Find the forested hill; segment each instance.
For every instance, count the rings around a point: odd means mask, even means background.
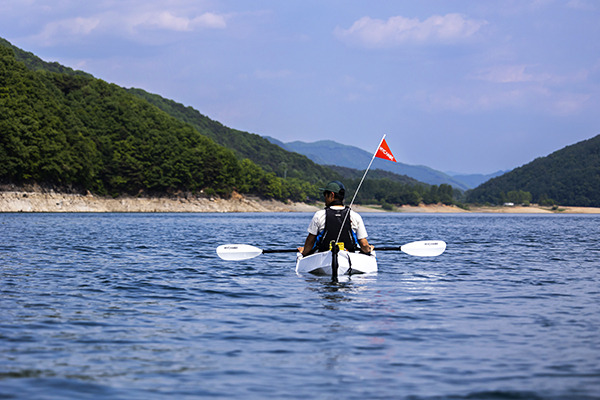
[[[539,158],[502,176],[492,179],[467,193],[467,201],[475,203],[486,203],[501,204],[508,201],[517,202],[526,202],[530,201],[541,204],[558,204],[568,206],[581,206],[600,207],[600,135],[564,148],[545,157]]]
[[[216,121],[212,120],[193,108],[145,91],[141,89],[126,89],[137,96],[146,100],[177,119],[190,125],[204,135],[210,138],[219,144],[233,150],[240,159],[248,158],[268,172],[274,173],[279,177],[302,179],[314,183],[324,180],[341,179],[342,177],[327,167],[316,164],[304,155],[288,151],[270,142],[261,136],[229,128]]]
[[[49,72],[43,62],[31,66],[17,60],[14,48],[3,41],[0,45],[0,164],[0,183],[52,185],[62,190],[68,189],[116,196],[122,194],[157,194],[188,192],[227,195],[234,190],[280,199],[303,200],[317,191],[316,186],[300,179],[282,179],[262,169],[250,160],[239,160],[232,151],[217,144],[190,126],[170,116],[153,105],[117,86],[78,72],[52,64]],[[18,55],[35,64],[37,57],[23,51]]]
[[[86,76],[91,78],[93,76],[85,72],[73,69],[62,65],[56,62],[45,62],[31,52],[27,52],[13,45],[6,40],[0,37],[0,47],[6,47],[12,49],[17,60],[24,62],[29,69],[35,71],[43,71],[61,73],[72,75]]]
[[[125,194],[140,195],[200,193],[227,196],[234,191],[282,200],[289,199],[300,201],[318,196],[318,188],[328,180],[342,178],[352,187],[359,182],[355,177],[359,172],[347,169],[340,171],[316,164],[303,155],[284,150],[260,136],[228,128],[191,108],[139,89],[125,89],[56,63],[46,63],[31,53],[19,49],[2,39],[0,45],[0,184],[21,184],[35,183],[61,190],[82,191],[114,196]],[[409,203],[451,201],[451,188],[430,186],[397,176],[380,177],[374,172],[373,187],[365,201],[385,203],[398,203],[408,199]]]

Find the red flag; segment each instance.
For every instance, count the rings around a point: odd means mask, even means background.
[[[375,155],[375,157],[380,158],[387,160],[394,161],[392,162],[397,162],[395,158],[391,152],[385,140],[386,139],[383,139],[378,150],[377,151]]]

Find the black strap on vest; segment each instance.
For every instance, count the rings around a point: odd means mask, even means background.
[[[324,231],[317,246],[319,251],[325,251],[329,250],[331,242],[337,240],[341,228],[342,232],[340,236],[339,242],[343,242],[345,249],[352,252],[356,250],[356,245],[351,227],[350,215],[345,219],[345,214],[351,211],[347,206],[343,210],[338,210],[327,207],[326,212],[325,226]],[[342,222],[344,222],[344,226],[342,228]]]

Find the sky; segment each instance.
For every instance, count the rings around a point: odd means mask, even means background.
[[[509,0],[483,1],[461,0],[252,0],[0,0],[0,36],[47,61],[55,61],[120,86],[140,88],[190,106],[225,126],[286,141],[332,140],[374,152],[383,134],[397,161],[458,173],[487,173],[512,169],[565,147],[600,134],[600,2],[595,0]]]

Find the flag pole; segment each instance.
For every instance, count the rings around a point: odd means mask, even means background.
[[[386,135],[385,133],[382,138],[377,147],[376,151],[374,152],[369,164],[362,177],[351,201],[349,207],[350,211],[359,190],[373,162],[375,157],[378,152],[381,145],[385,139]],[[336,243],[339,242],[341,235],[343,227],[350,212],[347,212],[342,223],[342,225],[338,234],[336,241]]]
[[[364,173],[360,182],[355,192],[351,202],[349,206],[349,208],[351,208],[353,204],[359,190],[370,168],[379,149],[384,140],[385,140],[386,134],[384,134],[381,140],[378,145],[376,150],[373,154],[373,156],[367,168]]]

